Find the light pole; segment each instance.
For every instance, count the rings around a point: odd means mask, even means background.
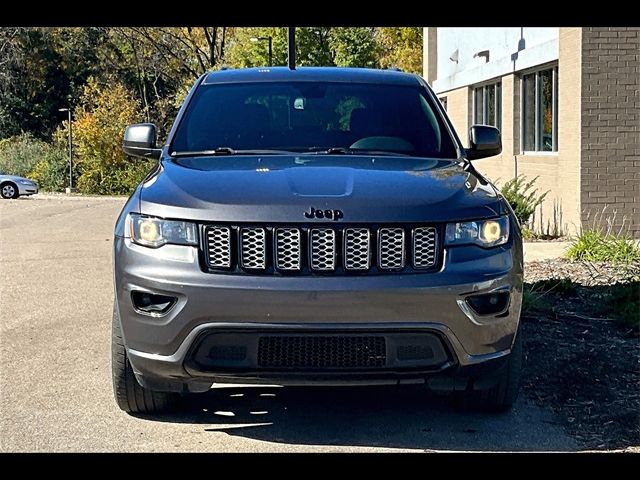
[[[269,66],[273,66],[272,61],[272,37],[270,36],[265,36],[261,37],[252,37],[249,39],[253,42],[264,41],[268,41],[268,52]]]
[[[73,187],[72,180],[72,160],[73,156],[72,137],[72,129],[71,108],[60,108],[59,111],[62,112],[68,112],[68,126],[69,132],[68,137],[69,159],[69,193],[71,193]]]

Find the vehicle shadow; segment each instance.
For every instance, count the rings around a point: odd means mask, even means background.
[[[156,421],[202,424],[205,432],[223,432],[229,435],[294,445],[314,445],[354,447],[378,447],[431,450],[572,450],[578,447],[542,410],[521,399],[510,413],[496,414],[461,411],[450,405],[447,397],[430,395],[424,388],[415,386],[391,387],[289,387],[244,386],[216,388],[207,393],[190,397],[179,412],[169,415],[144,417]]]

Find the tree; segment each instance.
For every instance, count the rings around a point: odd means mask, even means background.
[[[101,61],[118,81],[134,93],[141,104],[144,119],[157,124],[160,139],[166,134],[186,93],[198,76],[206,72],[220,67],[227,50],[228,43],[233,36],[234,28],[224,27],[116,27],[108,29],[108,43],[100,51]]]
[[[104,68],[98,78],[104,81],[114,80],[121,83],[138,101],[142,106],[140,120],[154,123],[158,126],[159,136],[162,138],[169,128],[177,109],[172,100],[176,93],[189,78],[192,82],[192,73],[179,61],[174,58],[166,58],[153,42],[162,40],[157,29],[141,28],[125,28],[115,27],[108,29],[108,42],[98,51],[99,61]]]
[[[11,28],[0,30],[0,113],[0,138],[6,138],[23,132],[29,132],[40,139],[48,139],[60,120],[59,108],[72,106],[87,78],[101,68],[94,53],[102,41],[102,30],[93,28]]]
[[[382,27],[377,29],[377,37],[380,47],[380,65],[383,67],[398,67],[404,71],[421,74],[423,66],[422,55],[423,48],[422,35],[423,31],[422,27]]]
[[[15,117],[12,117],[13,103],[16,100],[15,95],[17,88],[16,82],[18,78],[18,69],[22,62],[22,51],[17,38],[21,31],[21,28],[0,28],[0,139],[9,137],[20,132],[19,123]]]
[[[367,27],[332,28],[328,27],[297,27],[296,32],[296,66],[332,66],[377,67],[380,48],[375,36],[375,29]],[[286,27],[251,27],[249,28],[237,28],[225,60],[227,65],[238,68],[264,66],[268,66],[268,47],[266,42],[251,42],[254,37],[272,37],[274,66],[287,66],[288,36]]]
[[[101,82],[119,82],[137,98],[142,106],[142,118],[157,123],[161,137],[167,131],[186,90],[198,76],[221,65],[234,29],[229,27],[117,27],[39,28],[0,28],[0,138],[10,137],[25,131],[43,139],[49,139],[61,119],[58,108],[75,106],[90,75]]]
[[[0,111],[2,115],[0,122],[0,138],[5,138],[24,132],[30,132],[40,138],[45,138],[52,132],[54,125],[50,119],[57,117],[57,110],[61,105],[60,97],[68,92],[68,83],[64,73],[57,67],[61,59],[55,50],[50,29],[40,28],[19,28],[3,32],[2,46],[3,50],[2,65],[4,79],[0,84]]]
[[[0,139],[27,132],[47,141],[62,119],[57,109],[77,105],[88,77],[93,77],[103,83],[118,82],[141,104],[141,119],[157,123],[160,139],[166,134],[186,93],[196,78],[204,72],[217,69],[226,64],[235,67],[264,66],[268,64],[268,48],[266,42],[251,42],[252,37],[273,37],[273,65],[287,65],[287,27],[120,27],[26,28],[0,28]],[[422,29],[418,27],[386,27],[380,28],[358,27],[298,27],[296,31],[298,66],[351,66],[364,67],[397,66],[407,71],[420,72],[422,67]]]
[[[327,27],[300,27],[296,29],[296,63],[300,66],[335,66],[335,53],[332,48],[330,41],[331,32],[335,29]],[[285,41],[285,49],[287,49],[288,41]]]
[[[126,126],[136,121],[140,115],[139,103],[130,95],[121,83],[113,82],[107,85],[101,84],[93,77],[87,81],[79,106],[74,111],[75,120],[73,125],[76,159],[80,175],[77,182],[77,190],[84,193],[113,194],[125,194],[130,192],[154,163],[153,161],[130,161],[121,149],[121,142]],[[58,141],[63,143],[68,126],[66,122],[57,134]]]
[[[356,27],[354,28],[333,28],[330,33],[329,42],[334,54],[334,58],[336,66],[351,67],[361,67],[376,68],[379,64],[379,46],[375,38],[375,29],[367,27]]]
[[[131,27],[118,29],[119,33],[136,39],[136,41],[154,50],[163,64],[167,69],[167,75],[170,71],[179,70],[182,75],[186,74],[195,79],[204,72],[218,68],[225,55],[227,45],[234,29],[229,27]]]
[[[237,28],[224,63],[235,68],[262,66],[268,66],[268,47],[267,42],[252,42],[250,38],[259,37],[272,37],[273,61],[273,66],[286,66],[288,53],[288,33],[286,27],[252,27],[248,28]],[[296,31],[296,63],[300,66],[318,65],[329,66],[334,66],[333,53],[329,44],[329,38],[330,28],[322,27],[298,27]]]

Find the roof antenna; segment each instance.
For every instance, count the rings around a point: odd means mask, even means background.
[[[295,33],[295,27],[288,27],[288,68],[291,70],[295,70],[296,66],[296,56]]]

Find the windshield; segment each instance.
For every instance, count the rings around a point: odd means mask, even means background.
[[[351,152],[364,151],[393,152],[402,154],[440,158],[456,158],[456,150],[450,135],[423,88],[418,86],[315,82],[251,83],[202,85],[197,89],[178,128],[172,144],[172,152],[212,151],[217,149],[248,150],[281,150],[303,152],[336,153],[336,148]]]

